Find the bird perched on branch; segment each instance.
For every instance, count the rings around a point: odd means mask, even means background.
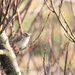
[[[12,43],[14,46],[22,49],[22,48],[26,47],[27,43],[28,44],[30,37],[31,36],[27,33],[23,33],[23,34],[19,36],[12,41]]]

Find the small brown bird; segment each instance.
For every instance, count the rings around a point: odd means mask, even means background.
[[[27,43],[28,44],[30,37],[31,36],[27,33],[23,33],[23,34],[19,36],[11,42],[15,45],[13,46],[15,46],[19,48],[23,48],[26,47]]]

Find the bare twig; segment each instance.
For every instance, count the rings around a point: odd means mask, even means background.
[[[50,0],[51,4],[53,10],[51,10],[51,9],[45,1],[47,7],[48,7],[49,10],[53,12],[56,16],[61,26],[67,34],[68,34],[66,29],[62,23],[60,19],[55,10],[53,5],[52,0]],[[70,32],[69,36],[72,40],[72,42],[75,42],[75,38],[71,31],[71,28],[70,30],[69,26],[64,18],[63,18],[65,23],[66,23],[67,26]],[[61,14],[61,16],[62,16],[62,15]],[[70,34],[71,34],[71,35],[70,36]],[[72,36],[72,37],[71,38],[71,36]]]
[[[24,20],[28,10],[31,4],[32,0],[30,0],[26,6],[20,13],[19,15],[22,16],[23,13],[24,15],[22,19],[21,22],[22,24]],[[19,31],[19,27],[18,26],[16,33]]]
[[[62,51],[61,55],[56,59],[59,60],[65,55],[65,53],[68,42],[64,45],[63,53]]]
[[[43,62],[44,74],[45,75],[47,75],[46,71],[46,67],[45,63],[46,55],[45,57],[46,53],[46,49],[45,47],[44,52]]]
[[[38,38],[39,38],[43,31],[48,20],[50,13],[49,13],[46,21],[42,29],[37,37],[30,45],[34,44],[34,41],[35,43]]]
[[[6,12],[3,19],[0,25],[0,27],[2,23],[3,24],[4,21],[5,21],[7,13],[8,13],[9,5],[10,7],[11,0],[9,0],[8,5],[6,9]],[[3,25],[2,30],[3,32],[4,25]]]
[[[7,5],[6,14],[5,12],[4,17],[1,23],[3,23],[2,30],[0,32],[1,35],[2,33],[6,28],[9,23],[10,21],[11,23],[11,21],[15,16],[15,11],[13,11],[13,14],[7,19],[6,17],[8,13],[11,2],[11,0],[8,0]],[[6,23],[5,24],[5,22],[6,22]]]
[[[68,70],[67,75],[69,75],[69,73],[71,70],[73,64],[72,62],[68,68]]]
[[[24,56],[26,56],[26,55],[34,50],[36,50],[34,49],[38,46],[34,45],[33,46],[29,48],[24,52],[23,53],[21,57],[18,61],[18,64],[20,64]]]
[[[72,42],[75,42],[75,40],[71,38],[71,37],[64,34],[67,39]]]
[[[59,16],[60,18],[61,11],[63,0],[59,0],[61,1],[59,5]]]
[[[48,5],[46,1],[47,0],[44,0],[45,3],[49,10],[53,12],[53,11]]]
[[[75,16],[74,5],[72,1],[73,0],[70,0],[71,5],[71,9],[75,20]]]
[[[18,21],[20,32],[21,35],[23,33],[21,21],[20,17],[21,19],[18,9],[18,0],[16,1],[14,1],[15,10],[17,14]]]
[[[37,36],[35,40],[26,47],[22,49],[16,53],[17,55],[20,51],[24,51],[23,50],[30,47],[35,43],[42,33],[45,27],[49,17],[50,13],[49,13],[47,17],[47,19],[43,27],[38,36]]]
[[[31,24],[30,29],[29,27],[28,32],[30,32],[33,25],[35,24],[39,17],[44,7],[45,3],[43,3],[43,5],[41,9],[38,13],[37,15]],[[48,0],[46,0],[46,1],[47,1]]]
[[[2,33],[6,28],[12,19],[16,16],[14,12],[11,17],[7,20],[7,22],[4,26],[3,31],[1,30],[0,34],[2,34]]]
[[[54,9],[53,5],[52,0],[51,1],[51,3],[53,10],[51,10],[51,9],[46,2],[46,5],[50,11],[51,11],[55,14],[60,24],[67,34],[67,30],[66,29],[61,22],[59,18],[59,17]]]
[[[63,15],[61,14],[62,17],[66,25],[67,25],[68,28],[69,29],[70,33],[71,34],[70,37],[71,39],[75,39],[75,38],[67,22],[66,22],[66,20],[64,19]],[[71,37],[71,36],[73,36]],[[73,37],[73,38],[72,37]]]
[[[52,35],[53,31],[51,24],[49,23],[49,42],[50,50],[52,51],[50,51],[52,54],[55,61],[55,62],[59,63],[58,62],[56,58],[55,53],[54,49],[55,50],[53,46],[53,41],[52,43],[53,39],[53,33]],[[50,18],[49,21],[50,22]]]
[[[23,33],[21,21],[20,16],[18,9],[17,10],[17,14],[19,26],[20,31],[21,35]]]
[[[2,14],[4,17],[3,6],[3,2],[0,3]]]
[[[29,67],[30,60],[31,56],[29,56],[29,59],[27,65],[27,75],[28,75]]]
[[[64,75],[68,74],[66,72],[67,63],[68,53],[68,48],[69,42],[67,45],[66,57],[65,60],[64,72]]]
[[[24,15],[21,21],[23,22],[24,19],[29,8],[31,4],[32,0],[30,0],[24,9],[25,10],[21,12],[24,12],[25,11]]]

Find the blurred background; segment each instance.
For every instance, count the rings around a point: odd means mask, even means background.
[[[66,56],[66,51],[68,50],[67,60],[66,67],[66,71],[68,75],[74,75],[75,73],[75,42],[71,42],[66,36],[67,36],[69,32],[68,28],[63,19],[60,15],[60,18],[61,22],[68,32],[67,34],[64,29],[61,26],[55,14],[49,10],[45,3],[44,4],[44,0],[20,0],[21,2],[22,3],[18,6],[18,10],[20,14],[21,24],[23,32],[28,32],[31,36],[30,35],[30,40],[28,45],[34,41],[38,36],[40,33],[41,32],[42,32],[38,39],[36,40],[34,44],[31,45],[31,47],[20,52],[17,57],[18,64],[19,64],[22,75],[64,75],[65,64]],[[59,6],[61,5],[61,1],[63,1],[61,9],[61,12],[64,18],[68,24],[74,36],[75,32],[75,0],[51,0],[53,1],[53,5],[58,16],[59,14]],[[17,32],[19,27],[18,20],[17,21],[15,17],[13,20],[14,21],[13,26],[8,27],[6,30],[8,36],[10,41],[13,40],[10,38],[10,34],[12,31],[13,37],[16,33],[20,33],[18,32]],[[46,0],[47,4],[52,8],[50,0]],[[45,23],[46,22],[46,24],[43,31],[41,31]],[[48,20],[47,19],[49,13],[50,13]],[[45,21],[47,20],[47,22]],[[68,43],[69,41],[69,45]],[[8,32],[9,31],[11,32]],[[74,39],[75,41],[75,38]]]

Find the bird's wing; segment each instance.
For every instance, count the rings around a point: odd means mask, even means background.
[[[22,38],[22,36],[18,36],[17,38],[13,40],[13,43],[19,42]]]

